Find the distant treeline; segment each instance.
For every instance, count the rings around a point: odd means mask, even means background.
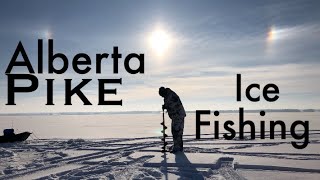
[[[266,109],[262,109],[260,110],[257,109],[253,110],[244,110],[244,112],[249,113],[258,113],[262,110],[266,112],[320,112],[320,109],[268,109],[264,110]],[[238,110],[219,110],[220,113],[237,113],[240,111]],[[186,111],[189,113],[195,113],[195,111]],[[212,111],[214,111],[213,109]]]
[[[266,112],[320,112],[320,109],[266,109],[268,110],[263,110]],[[249,113],[258,113],[262,110],[244,110],[244,112]],[[236,113],[239,111],[237,110],[222,110],[220,112],[232,113]]]
[[[47,113],[0,113],[0,116],[27,116],[25,115],[34,116],[38,116],[43,115],[47,116],[62,115],[98,115],[117,114],[158,114],[162,112],[163,111],[120,111],[116,112],[67,112]],[[262,110],[264,110],[266,112],[320,112],[320,109],[266,109],[262,109],[260,110],[244,110],[244,112],[249,113],[258,113]],[[238,110],[219,110],[220,113],[238,113]],[[195,111],[187,111],[187,113],[195,113]]]

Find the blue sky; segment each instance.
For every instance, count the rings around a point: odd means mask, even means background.
[[[161,110],[162,99],[158,95],[158,87],[167,85],[179,94],[187,110],[206,109],[236,109],[240,106],[250,109],[299,108],[320,108],[319,62],[320,52],[320,1],[297,1],[288,1],[202,1],[198,2],[190,1],[130,1],[3,1],[0,7],[0,108],[2,113],[84,111]],[[145,75],[130,75],[124,71],[123,64],[119,64],[120,72],[117,76],[111,73],[112,63],[104,63],[102,75],[96,75],[94,71],[85,75],[76,75],[71,67],[64,75],[50,75],[46,73],[38,76],[40,83],[39,88],[36,92],[16,95],[17,106],[6,106],[7,96],[7,78],[4,72],[19,41],[22,41],[35,70],[37,66],[37,41],[40,37],[45,40],[49,38],[54,39],[54,51],[64,53],[71,59],[76,54],[82,52],[87,53],[93,61],[96,53],[112,53],[113,46],[118,46],[123,56],[132,52],[145,54]],[[256,83],[263,85],[270,83],[278,84],[280,91],[279,101],[271,103],[264,100],[254,103],[243,98],[243,102],[236,102],[236,73],[242,73],[243,84]],[[123,107],[96,106],[98,98],[97,78],[118,78],[123,77],[123,85],[118,87],[118,95],[110,98],[115,99],[123,99]],[[64,78],[72,78],[76,85],[81,79],[88,78],[94,79],[83,90],[94,106],[83,106],[77,97],[73,98],[73,106],[64,106]],[[149,41],[151,34],[160,29],[165,32],[171,43],[161,57],[157,56]],[[46,100],[46,78],[55,78],[54,95],[55,106],[45,106]],[[48,59],[44,50],[44,61]],[[18,68],[15,72],[26,72]],[[47,43],[44,44],[46,50]]]

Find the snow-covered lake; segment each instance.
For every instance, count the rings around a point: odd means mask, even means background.
[[[26,142],[0,144],[0,179],[146,179],[215,179],[240,180],[247,179],[251,180],[278,179],[298,180],[303,179],[318,180],[320,176],[320,126],[319,121],[320,113],[268,113],[262,119],[258,113],[245,113],[245,120],[251,120],[255,122],[257,134],[259,133],[261,119],[266,122],[266,137],[269,137],[269,120],[283,120],[286,124],[287,139],[280,139],[278,130],[274,139],[260,139],[250,140],[247,133],[244,140],[234,139],[235,140],[213,139],[213,120],[219,120],[219,126],[223,133],[223,121],[232,120],[236,123],[233,128],[238,132],[238,113],[221,113],[219,117],[209,116],[203,116],[203,121],[208,120],[212,122],[211,126],[201,127],[202,139],[195,139],[195,114],[189,113],[185,122],[184,152],[173,154],[160,152],[162,144],[160,140],[160,123],[162,119],[162,114],[127,114],[97,115],[44,115],[22,116],[1,116],[0,128],[9,128],[13,125],[18,132],[30,131],[34,133]],[[290,125],[297,120],[309,121],[310,131],[309,145],[303,150],[295,149],[290,142],[294,140],[290,135]],[[167,141],[172,145],[172,138],[168,137]],[[170,121],[166,115],[166,119],[169,125]],[[170,127],[167,132],[171,136]]]
[[[159,123],[162,122],[162,114],[153,113],[147,114],[137,114],[123,114],[83,115],[40,115],[18,116],[0,116],[0,129],[9,128],[13,126],[16,132],[30,131],[34,133],[37,137],[42,139],[59,138],[65,139],[76,138],[90,139],[105,138],[145,137],[156,136],[160,135],[161,127]],[[278,113],[271,113],[271,112],[262,117],[257,113],[245,113],[244,119],[253,121],[255,124],[256,132],[260,132],[260,121],[265,121],[267,132],[269,129],[269,121],[283,120],[286,124],[286,131],[290,131],[291,124],[296,120],[309,121],[310,130],[320,130],[320,112],[304,112]],[[211,126],[201,126],[201,133],[208,134],[214,134],[214,121],[219,121],[220,133],[226,132],[223,127],[223,123],[228,120],[232,120],[235,124],[232,126],[238,133],[239,129],[239,117],[238,113],[222,113],[217,117],[215,117],[212,112],[211,115],[201,115],[201,121],[211,121]],[[189,135],[194,135],[196,132],[196,113],[188,113],[185,122],[185,127],[184,134]],[[167,126],[170,128],[171,121],[167,115],[165,117]],[[297,129],[303,130],[303,127],[297,125]],[[245,130],[249,130],[249,126],[245,126]]]

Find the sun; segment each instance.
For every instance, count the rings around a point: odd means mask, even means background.
[[[152,49],[158,57],[159,55],[160,57],[165,55],[169,49],[171,44],[172,40],[169,34],[169,33],[164,30],[160,28],[159,28],[155,30],[151,33],[149,40],[150,45]]]

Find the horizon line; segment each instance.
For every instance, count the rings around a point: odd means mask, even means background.
[[[33,112],[13,113],[0,113],[0,116],[10,116],[29,115],[84,115],[103,114],[143,114],[156,113],[160,113],[163,111],[155,111],[149,110],[147,111],[111,111],[107,112],[103,111],[81,112],[75,112],[77,111],[71,112]],[[320,109],[314,109],[310,108],[304,109],[297,109],[292,108],[288,109],[245,109],[244,112],[251,113],[253,113],[258,112],[262,110],[268,112],[320,112]],[[231,113],[235,113],[239,111],[240,110],[209,110],[211,111],[215,111]],[[186,111],[186,113],[195,113],[196,111],[197,110],[192,110],[190,111]]]

